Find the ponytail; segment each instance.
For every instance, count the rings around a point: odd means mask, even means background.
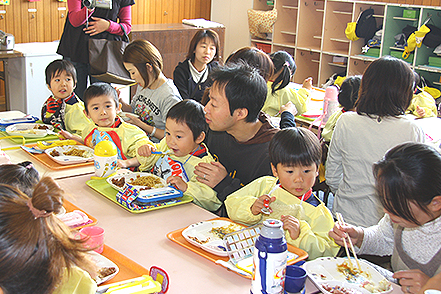
[[[296,70],[296,65],[292,56],[288,53],[284,51],[278,51],[271,54],[270,57],[273,62],[275,70],[273,71],[276,73],[281,72],[276,78],[271,86],[272,90],[272,94],[281,89],[285,88],[289,83]]]

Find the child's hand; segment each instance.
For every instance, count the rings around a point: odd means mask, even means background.
[[[118,87],[114,87],[115,91],[116,90],[119,102],[121,103],[122,99],[120,96],[121,92],[119,88]]]
[[[424,108],[421,108],[421,107],[417,105],[416,108],[416,112],[417,116],[421,118],[425,116],[425,112],[426,113]]]
[[[133,114],[127,113],[126,112],[125,116],[130,119],[127,122],[137,126],[140,127],[143,122],[139,119],[139,117]]]
[[[171,185],[173,185],[178,189],[183,192],[187,191],[188,185],[181,177],[177,176],[169,176],[171,177],[167,178],[167,183]]]
[[[264,202],[264,200],[268,200],[269,202],[269,204],[275,201],[277,199],[274,197],[270,197],[267,195],[263,195],[256,199],[256,200],[250,208],[253,215],[257,215],[261,213],[262,208],[264,208],[265,207]],[[272,210],[269,206],[268,208],[271,214]]]
[[[124,160],[117,159],[117,166],[121,168],[127,168],[134,167],[138,167],[140,164],[137,158],[135,157],[130,159]]]
[[[153,153],[151,152],[156,151],[156,148],[148,144],[146,144],[141,146],[140,146],[137,151],[139,155],[144,157],[148,157]]]
[[[290,101],[288,102],[284,105],[283,104],[280,108],[280,113],[285,112],[283,111],[287,111],[293,114],[294,115],[296,115],[298,112],[298,110],[297,110],[295,105]]]
[[[290,215],[283,215],[281,216],[281,220],[283,223],[283,229],[288,231],[290,233],[290,237],[294,240],[295,240],[299,237],[300,233],[300,223],[298,219]]]
[[[401,290],[405,293],[416,293],[420,291],[422,287],[426,284],[429,279],[429,277],[420,270],[418,269],[414,269],[410,270],[406,270],[400,271],[394,273],[393,277],[399,280],[399,284],[401,285]]]
[[[360,247],[362,243],[364,235],[364,233],[363,228],[345,224],[347,225],[342,226],[337,222],[336,222],[332,230],[328,233],[330,237],[334,239],[337,244],[341,246],[344,246],[343,238],[347,238],[348,235],[352,240],[352,242],[355,246]]]
[[[308,89],[308,90],[312,90],[313,89],[312,82],[313,81],[312,77],[310,77],[306,78],[303,82],[302,87]]]
[[[74,139],[74,135],[73,135],[67,131],[63,130],[61,130],[57,133],[63,136],[64,137],[59,139],[65,139],[72,140]]]

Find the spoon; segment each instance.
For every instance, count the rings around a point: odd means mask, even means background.
[[[269,199],[265,199],[264,202],[264,206],[261,210],[261,212],[267,215],[269,215],[271,212],[269,208]],[[280,184],[276,184],[270,191],[267,195],[269,196],[267,197],[271,197],[271,195],[276,189],[280,187]]]

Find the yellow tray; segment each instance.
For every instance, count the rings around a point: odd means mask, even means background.
[[[116,198],[118,191],[111,187],[108,183],[106,179],[93,179],[86,182],[87,185],[99,193],[126,210],[133,213],[142,213],[150,211],[169,207],[183,204],[188,203],[193,201],[193,197],[185,195],[178,200],[173,200],[161,202],[161,205],[152,206],[149,208],[142,210],[132,210],[119,203]]]

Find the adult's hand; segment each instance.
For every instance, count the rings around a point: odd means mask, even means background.
[[[212,162],[210,163],[200,163],[195,167],[195,171],[194,172],[197,176],[197,180],[200,182],[205,184],[212,188],[213,188],[223,180],[228,174],[224,166],[218,162]]]
[[[107,31],[110,26],[110,21],[100,18],[91,16],[92,21],[90,21],[88,27],[86,28],[84,28],[84,32],[89,35],[92,36],[96,35],[105,31]]]
[[[420,270],[418,269],[412,269],[410,270],[406,270],[395,272],[393,276],[394,278],[398,279],[401,286],[401,290],[405,293],[418,293],[421,289],[427,282],[430,278]]]

